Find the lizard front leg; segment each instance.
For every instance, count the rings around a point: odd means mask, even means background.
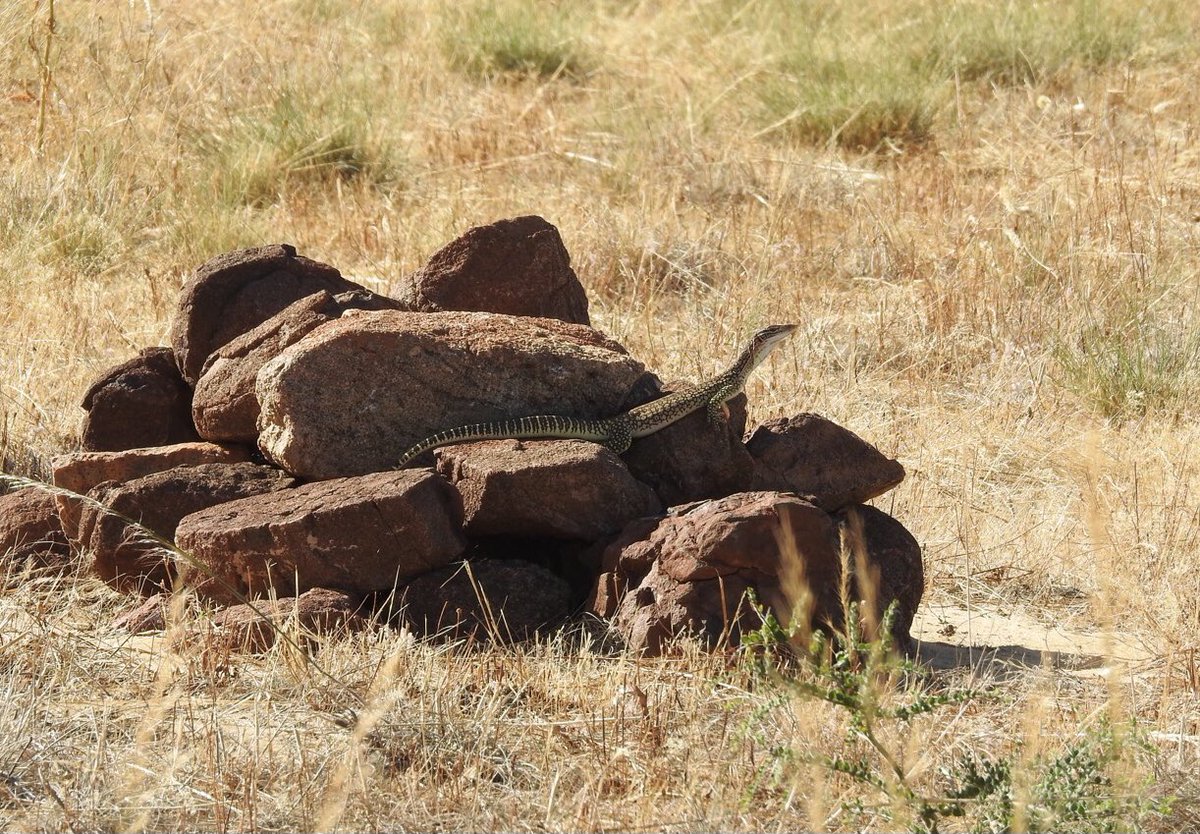
[[[710,426],[716,429],[721,428],[728,419],[730,414],[727,401],[738,393],[738,389],[733,386],[726,386],[718,390],[709,400],[706,405],[706,412]]]

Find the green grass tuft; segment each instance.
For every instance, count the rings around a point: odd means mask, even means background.
[[[398,178],[399,168],[393,147],[374,133],[369,113],[353,109],[353,97],[324,104],[287,91],[264,109],[239,115],[225,131],[206,137],[201,144],[206,154],[214,158],[211,168],[217,178],[216,190],[226,205],[264,206],[275,202],[287,191],[297,187],[326,185],[333,179],[366,181],[379,186],[391,184]]]
[[[846,148],[874,150],[889,142],[919,144],[929,140],[941,97],[938,88],[903,68],[897,70],[855,60],[836,59],[814,62],[777,76],[761,88],[759,95],[774,129],[791,138],[814,144],[831,142]]]
[[[1190,408],[1200,379],[1200,334],[1158,323],[1136,322],[1119,327],[1090,326],[1058,345],[1055,355],[1061,369],[1061,384],[1079,396],[1101,415],[1110,418],[1135,418],[1150,414],[1181,414]]]
[[[486,2],[459,9],[447,22],[442,34],[443,50],[452,66],[469,75],[485,80],[507,77],[533,76],[543,78],[559,75],[576,80],[591,72],[593,61],[581,42],[580,36],[582,29],[578,13],[562,8],[527,2]]]
[[[937,116],[957,81],[980,81],[1003,86],[1050,82],[1078,69],[1093,70],[1136,60],[1141,53],[1175,53],[1192,48],[1190,27],[1169,8],[1159,11],[1108,0],[1074,0],[1064,3],[1039,2],[927,4],[907,2],[892,4],[874,15],[860,15],[836,6],[766,1],[745,16],[747,29],[762,32],[769,46],[768,80],[757,88],[769,132],[811,143],[831,142],[850,149],[871,150],[886,144],[924,142],[934,134]]]
[[[48,262],[64,261],[70,264],[80,273],[86,275],[97,275],[113,264],[119,256],[121,245],[119,235],[102,216],[83,211],[68,216],[53,226],[42,257]]]
[[[945,95],[941,80],[911,58],[912,33],[908,32],[909,21],[886,19],[866,28],[844,10],[806,3],[767,5],[768,13],[752,24],[770,33],[772,54],[769,79],[757,88],[769,132],[808,143],[821,144],[827,142],[858,150],[874,150],[887,143],[922,143],[930,137],[936,114]]]
[[[1016,85],[1042,82],[1073,68],[1094,69],[1132,59],[1147,33],[1136,7],[1099,0],[1077,0],[1066,3],[1025,3],[1009,4],[969,3],[956,5],[932,26],[925,59],[933,72],[945,77],[957,76],[963,80],[984,80],[995,84]]]

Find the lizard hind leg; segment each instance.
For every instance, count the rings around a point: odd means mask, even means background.
[[[632,438],[627,434],[611,437],[601,444],[618,455],[625,453],[631,447]]]
[[[627,426],[620,425],[616,426],[609,426],[609,432],[608,436],[601,444],[618,455],[625,453],[630,448],[632,441],[632,434],[630,430]]]

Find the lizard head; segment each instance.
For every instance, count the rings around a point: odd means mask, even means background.
[[[764,356],[779,342],[791,334],[799,326],[795,324],[780,324],[769,326],[758,331],[752,339],[752,344],[757,348],[756,352],[761,351]]]
[[[758,331],[753,337],[742,359],[749,358],[751,368],[759,364],[779,342],[791,334],[799,326],[795,324],[781,324],[769,326]]]

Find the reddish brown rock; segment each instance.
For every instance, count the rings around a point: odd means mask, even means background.
[[[198,436],[191,420],[191,391],[177,369],[173,351],[165,346],[144,349],[137,357],[108,370],[94,382],[85,395],[81,406],[87,412],[82,429],[82,449],[90,451],[118,451],[196,441]]]
[[[259,445],[270,458],[287,470],[307,479],[322,479],[388,469],[408,447],[439,431],[471,423],[538,414],[559,414],[587,418],[616,415],[652,387],[653,378],[617,344],[588,327],[558,321],[481,313],[414,313],[391,311],[364,313],[352,311],[323,325],[264,365],[258,376],[256,392],[261,408]]]
[[[127,609],[116,617],[113,622],[113,627],[135,634],[166,630],[167,611],[171,598],[168,593],[158,593],[147,598],[137,605]]]
[[[53,482],[55,486],[82,494],[103,481],[125,481],[178,466],[212,463],[236,463],[248,461],[252,450],[243,446],[195,442],[168,446],[130,450],[119,452],[83,452],[61,455],[53,460]]]
[[[171,328],[170,340],[182,375],[193,386],[197,381],[205,361],[212,352],[275,315],[297,300],[322,290],[335,294],[364,288],[344,278],[334,267],[297,255],[293,246],[283,244],[234,251],[215,257],[199,267],[182,289]]]
[[[178,546],[206,567],[203,572],[189,567],[183,572],[199,594],[226,603],[238,601],[238,594],[251,597],[266,595],[273,587],[279,596],[291,596],[317,586],[361,594],[391,589],[395,584],[454,561],[467,545],[461,530],[462,510],[459,494],[444,480],[426,469],[388,472],[307,484],[295,489],[232,501],[185,517],[175,532]]]
[[[724,496],[750,489],[753,480],[754,462],[742,442],[746,420],[746,396],[740,394],[728,402],[729,418],[717,425],[710,423],[706,411],[701,409],[657,432],[634,441],[623,460],[636,479],[651,486],[667,507],[693,501]]]
[[[712,583],[728,586],[731,579],[755,586],[760,598],[776,605],[784,599],[781,585],[788,570],[802,567],[807,581],[826,602],[834,601],[840,572],[836,529],[830,516],[801,498],[773,493],[743,493],[716,500],[698,502],[673,508],[665,518],[633,521],[602,554],[602,570],[611,576],[601,578],[592,608],[599,616],[616,617],[618,628],[628,636],[635,622],[643,623],[639,630],[657,637],[637,647],[653,651],[662,639],[681,632],[698,631],[715,640],[728,627],[735,626],[743,607],[740,595],[716,594],[723,604],[717,609],[680,610],[677,603],[688,598],[713,599],[698,589],[680,589],[668,595],[671,603],[646,613],[639,610],[657,602],[673,584]],[[791,606],[784,605],[779,613],[787,621]]]
[[[424,267],[408,278],[400,296],[411,309],[427,312],[448,311],[479,311],[558,319],[581,324],[589,324],[587,296],[570,264],[570,257],[556,227],[538,216],[524,216],[473,228],[435,253]]]
[[[363,290],[334,295],[321,291],[300,299],[276,315],[217,349],[207,359],[197,382],[192,407],[192,415],[200,435],[209,440],[256,443],[258,435],[259,404],[255,394],[255,383],[258,372],[266,362],[322,324],[337,318],[348,309],[374,310],[396,309],[399,303]]]
[[[251,450],[245,447],[197,442],[116,452],[84,452],[62,455],[55,458],[52,465],[54,485],[84,496],[98,484],[108,481],[123,482],[179,466],[212,463],[235,463],[250,460]],[[69,540],[77,539],[80,501],[59,495],[57,501],[63,529]]]
[[[791,418],[779,418],[768,421],[755,430],[746,445],[755,462],[754,489],[794,492],[811,497],[814,503],[831,512],[852,504],[862,503],[887,491],[901,482],[905,475],[904,467],[897,461],[889,458],[852,432],[818,415],[802,414]]]
[[[834,519],[814,504],[796,496],[767,492],[752,492],[675,508],[663,519],[634,521],[605,549],[602,559],[603,571],[589,607],[600,616],[609,617],[632,648],[651,654],[661,653],[677,634],[696,634],[711,644],[736,645],[744,628],[756,628],[761,623],[743,599],[747,587],[786,625],[802,604],[810,627],[838,627],[842,624],[840,535]],[[914,594],[912,555],[892,525],[873,516],[864,526],[866,572],[878,576],[868,621],[878,622],[883,610],[893,598],[900,598],[903,611],[895,624],[895,635],[903,642],[921,593]],[[861,596],[856,574],[851,583],[851,594],[858,600]],[[900,558],[904,567],[883,563]]]
[[[37,567],[64,570],[73,564],[70,546],[61,526],[54,495],[42,489],[30,487],[0,495],[0,566],[19,565],[31,562]]]
[[[513,536],[592,540],[618,532],[630,519],[658,514],[663,508],[651,489],[633,478],[615,453],[591,442],[572,440],[537,441],[499,440],[445,447],[438,452],[437,470],[457,487],[463,498],[466,532],[472,536]]]
[[[181,466],[122,482],[106,482],[92,489],[88,496],[124,518],[103,511],[94,504],[84,504],[80,513],[77,542],[79,549],[92,554],[92,572],[119,591],[148,594],[169,588],[174,576],[174,554],[159,542],[126,522],[124,517],[138,522],[167,542],[173,541],[178,523],[185,517],[200,510],[242,498],[290,488],[296,483],[292,478],[274,468],[250,463]]]
[[[489,560],[464,563],[430,572],[409,583],[400,596],[401,619],[405,626],[420,636],[439,634],[458,638],[476,631],[500,642],[527,639],[541,628],[559,623],[570,614],[570,590],[566,582],[544,568],[519,560]]]
[[[311,642],[312,638],[339,636],[362,630],[369,623],[359,612],[361,604],[357,596],[340,591],[323,588],[313,588],[296,597],[257,601],[252,605],[238,604],[217,612],[212,622],[223,643],[231,649],[251,653],[266,651],[277,643],[280,630],[301,643]]]

